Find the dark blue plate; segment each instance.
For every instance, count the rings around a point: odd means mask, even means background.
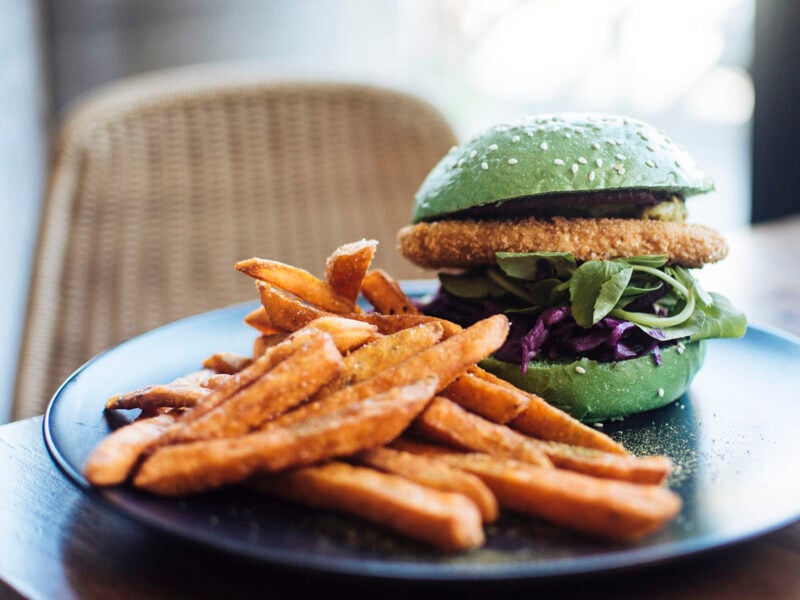
[[[743,339],[711,341],[705,365],[684,397],[664,408],[605,426],[607,431],[637,454],[667,453],[678,466],[669,483],[686,503],[679,517],[661,531],[638,543],[626,545],[587,538],[530,518],[508,513],[488,529],[485,547],[463,555],[446,556],[350,517],[301,508],[236,488],[179,500],[154,497],[124,487],[93,491],[80,473],[83,463],[96,444],[114,427],[136,415],[104,415],[103,404],[110,395],[165,381],[199,368],[203,359],[217,351],[250,352],[255,335],[242,319],[256,305],[249,303],[210,312],[170,324],[130,340],[93,358],[65,382],[49,404],[44,423],[45,442],[54,459],[76,485],[134,520],[209,546],[275,565],[364,578],[443,581],[541,579],[641,567],[733,544],[768,532],[800,519],[800,487],[796,475],[796,461],[800,453],[800,401],[800,341],[778,331],[752,324]],[[409,296],[431,292],[432,282],[407,282]]]

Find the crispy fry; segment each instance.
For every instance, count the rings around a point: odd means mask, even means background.
[[[367,301],[380,313],[388,315],[405,314],[418,314],[418,310],[413,303],[402,290],[398,282],[382,269],[374,269],[364,276],[361,291]]]
[[[296,332],[281,343],[271,348],[247,367],[234,375],[219,387],[199,401],[193,410],[185,414],[181,419],[179,424],[200,418],[204,414],[220,405],[235,393],[251,384],[281,361],[289,356],[318,333],[312,326]]]
[[[601,450],[607,452],[624,455],[629,453],[624,447],[604,433],[586,425],[570,415],[548,403],[538,395],[522,390],[486,371],[478,367],[472,367],[469,372],[485,381],[522,395],[529,400],[523,410],[509,423],[511,427],[529,435],[545,440],[549,440]],[[495,420],[490,415],[479,413],[488,418]]]
[[[294,331],[301,328],[317,318],[334,314],[323,309],[312,306],[275,287],[258,280],[256,283],[268,323],[279,330]]]
[[[203,367],[214,371],[218,373],[227,374],[233,374],[240,371],[252,363],[252,358],[229,352],[220,352],[214,354],[203,361]]]
[[[439,341],[442,335],[442,328],[440,324],[431,322],[405,329],[393,334],[381,337],[355,350],[344,357],[342,370],[338,377],[325,386],[316,396],[317,400],[337,390],[372,377],[382,370],[399,363]]]
[[[332,337],[338,349],[343,353],[353,350],[374,339],[378,332],[376,326],[356,318],[347,318],[343,316],[331,315],[324,315],[306,325],[312,328],[327,333]]]
[[[251,486],[260,491],[309,506],[347,513],[381,525],[412,538],[427,542],[444,551],[461,551],[480,546],[485,541],[480,514],[474,504],[463,495],[433,490],[401,477],[335,461],[322,465],[302,468],[275,475],[258,475],[250,481]]]
[[[512,459],[495,457],[482,453],[462,453],[404,439],[392,445],[404,450],[435,457],[457,468],[461,468],[481,478],[495,495],[502,507],[538,516],[571,529],[591,534],[626,540],[638,539],[662,526],[679,512],[682,504],[680,497],[662,486],[636,484],[628,482],[597,478],[560,469],[550,469],[538,467]]]
[[[255,329],[265,336],[270,336],[282,333],[278,328],[273,327],[269,319],[263,306],[261,306],[254,309],[247,314],[244,319],[245,324]]]
[[[293,331],[299,329],[314,320],[332,314],[321,309],[304,303],[280,290],[261,282],[257,282],[258,289],[267,320],[274,327],[282,330]],[[453,335],[462,329],[459,326],[448,321],[429,316],[409,314],[405,315],[390,315],[363,313],[349,313],[340,316],[370,324],[377,328],[378,333],[389,334],[426,322],[437,321],[445,328],[445,336]]]
[[[138,462],[142,451],[148,447],[174,423],[175,415],[168,413],[164,413],[153,417],[137,420],[130,424],[119,428],[103,439],[90,455],[84,466],[84,475],[90,484],[98,486],[107,486],[120,484],[126,481]]]
[[[320,387],[329,381],[341,370],[342,357],[328,333],[314,331],[312,335],[295,349],[293,353],[249,385],[238,391],[218,406],[195,419],[187,422],[169,438],[172,443],[192,440],[229,437],[245,434],[292,408],[315,393]]]
[[[135,486],[163,495],[183,495],[242,481],[257,472],[274,472],[289,468],[302,466],[384,444],[397,437],[430,400],[438,383],[436,377],[428,377],[408,385],[395,387],[384,393],[354,403],[348,406],[324,412],[287,427],[276,427],[234,438],[207,440],[159,447],[144,461],[134,479]]]
[[[414,425],[429,439],[468,450],[472,450],[538,464],[542,453],[557,467],[600,477],[649,484],[661,484],[672,469],[671,461],[665,456],[638,457],[614,454],[592,449],[536,439],[517,432],[506,426],[493,423],[463,409],[453,402],[440,397],[435,399],[417,420]]]
[[[508,319],[503,315],[495,315],[476,323],[455,335],[424,350],[398,364],[385,369],[373,377],[342,389],[316,402],[309,403],[281,417],[274,422],[274,426],[284,426],[305,419],[319,411],[348,405],[353,402],[385,391],[394,385],[404,385],[428,376],[436,376],[439,382],[437,393],[469,366],[474,364],[487,356],[503,343],[508,331]]]
[[[386,315],[374,313],[369,313],[361,315],[351,315],[352,318],[375,325],[380,333],[385,334],[389,334],[424,323],[435,322],[439,323],[444,329],[444,339],[459,332],[463,329],[456,324],[440,318],[416,314],[394,315]]]
[[[502,386],[490,381],[481,378],[471,371],[460,376],[455,380],[443,391],[441,395],[455,402],[470,411],[485,417],[494,422],[503,424],[507,423],[523,412],[530,400],[518,388]]]
[[[496,498],[480,479],[466,472],[450,467],[445,463],[436,459],[385,447],[381,447],[363,451],[354,456],[358,463],[383,471],[398,475],[425,486],[442,491],[462,494],[471,500],[478,507],[485,522],[493,522],[500,516]]]
[[[330,284],[319,279],[307,271],[278,261],[256,258],[246,259],[235,264],[235,269],[261,281],[265,282],[294,295],[308,303],[334,313],[348,313],[353,311],[353,303],[336,293]]]
[[[200,386],[211,389],[218,387],[231,377],[227,374],[217,373],[210,369],[203,369],[198,371],[192,372],[181,376],[171,381],[168,385]]]
[[[167,407],[171,408],[182,407],[192,407],[202,398],[210,393],[209,388],[198,385],[185,385],[168,384],[147,386],[134,391],[117,395],[108,399],[105,406],[106,410],[135,409],[149,409]]]
[[[542,467],[552,467],[553,463],[538,445],[504,426],[491,423],[478,416],[468,412],[453,402],[438,395],[414,423],[414,430],[422,434],[425,438],[463,449],[486,452],[495,455],[513,458]]]
[[[282,332],[259,336],[254,340],[253,347],[253,358],[255,359],[261,356],[269,348],[276,345],[287,338],[290,334],[290,332]]]
[[[329,256],[326,262],[326,279],[336,293],[351,302],[351,311],[355,306],[361,290],[362,282],[375,254],[378,244],[376,240],[363,240],[342,245]]]

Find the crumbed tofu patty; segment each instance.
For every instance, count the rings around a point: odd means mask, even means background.
[[[604,218],[578,218],[570,219],[555,217],[551,219],[524,218],[513,220],[442,220],[405,226],[398,233],[399,250],[407,259],[424,268],[436,269],[449,268],[465,268],[495,264],[495,252],[541,252],[550,251],[571,252],[578,261],[603,260],[644,255],[667,255],[669,264],[695,268],[724,259],[729,250],[726,241],[717,231],[704,225],[650,220]]]

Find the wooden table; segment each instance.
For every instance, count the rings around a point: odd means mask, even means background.
[[[800,523],[743,544],[695,557],[621,574],[589,577],[558,583],[451,586],[424,586],[412,583],[370,584],[282,571],[223,555],[144,528],[119,516],[83,495],[63,476],[50,459],[42,440],[42,421],[40,417],[0,426],[0,597],[61,598],[230,598],[261,596],[272,598],[353,595],[379,598],[456,596],[466,598],[502,593],[505,598],[549,597],[568,598],[696,598],[701,599],[800,598]],[[749,318],[800,335],[800,217],[727,234],[732,246],[728,260],[701,271],[701,279],[709,288],[721,290],[748,313]]]

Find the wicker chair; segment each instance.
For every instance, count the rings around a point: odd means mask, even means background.
[[[325,258],[340,244],[368,237],[380,241],[375,264],[404,279],[422,276],[395,251],[395,232],[409,218],[412,196],[427,172],[457,139],[447,120],[429,103],[397,91],[370,86],[329,82],[275,82],[258,75],[211,75],[182,71],[133,78],[110,86],[78,101],[68,112],[55,137],[15,390],[14,419],[41,413],[60,382],[94,354],[129,337],[172,320],[239,301],[257,299],[252,281],[233,270],[234,261],[253,256],[271,257],[323,275]]]

